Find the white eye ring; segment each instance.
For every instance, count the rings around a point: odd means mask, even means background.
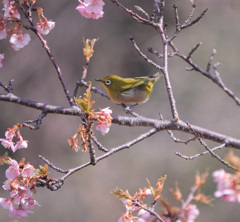
[[[106,80],[105,83],[106,85],[110,85],[111,84],[111,80]]]

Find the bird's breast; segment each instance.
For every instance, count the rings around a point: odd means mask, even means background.
[[[147,92],[144,91],[137,88],[131,88],[133,89],[126,90],[115,95],[114,96],[113,94],[111,99],[115,102],[119,104],[121,103],[128,104],[142,103],[147,101],[148,97],[148,96]]]

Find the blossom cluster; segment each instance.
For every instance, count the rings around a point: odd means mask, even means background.
[[[30,9],[30,5],[34,4],[37,1],[31,1],[31,4],[27,1],[22,1],[18,4],[17,5],[15,1],[9,0],[3,0],[3,9],[4,13],[0,15],[0,40],[2,39],[6,39],[9,34],[10,37],[9,42],[12,47],[15,51],[17,51],[28,45],[31,39],[30,35],[28,33],[24,33],[23,30],[24,26],[21,20],[21,17],[19,8],[19,4],[23,4]],[[32,11],[37,13],[39,19],[37,23],[35,28],[40,34],[47,35],[51,29],[52,30],[55,26],[55,23],[51,21],[46,19],[46,18],[43,14],[43,10],[40,8],[35,8],[36,10]],[[2,66],[2,61],[5,55],[1,54],[0,53],[0,69]]]
[[[0,138],[0,141],[3,146],[8,149],[11,149],[13,153],[14,152],[16,151],[16,150],[24,148],[25,150],[28,146],[28,142],[27,140],[23,140],[23,138],[20,133],[20,129],[22,126],[21,124],[17,124],[12,127],[13,128],[8,128],[6,132],[5,133],[5,138]],[[15,142],[13,140],[16,136],[18,140],[19,141]]]
[[[86,114],[84,118],[84,125],[80,124],[78,127],[77,133],[69,138],[68,137],[68,142],[70,146],[70,150],[75,150],[76,152],[81,148],[78,144],[79,138],[81,139],[81,143],[82,151],[87,152],[87,146],[89,142],[91,139],[91,135],[93,135],[93,131],[92,127],[94,123],[93,120],[97,121],[96,125],[96,130],[100,131],[102,135],[106,135],[109,131],[111,126],[112,121],[112,117],[111,116],[112,110],[108,107],[103,109],[99,108],[99,112],[96,112],[93,106],[95,104],[95,100],[91,100],[91,84],[90,82],[89,86],[84,95],[84,97],[75,98],[75,101],[82,111]]]
[[[217,198],[221,198],[226,201],[229,202],[236,202],[240,203],[240,173],[239,171],[234,174],[227,173],[224,169],[221,169],[214,172],[213,173],[214,182],[217,183],[217,189],[214,194],[215,197]]]
[[[197,173],[195,177],[195,183],[192,188],[190,193],[186,200],[183,199],[179,188],[177,186],[174,191],[172,188],[171,191],[175,199],[182,204],[180,208],[175,206],[171,207],[167,200],[162,198],[162,191],[166,176],[159,178],[154,189],[148,180],[148,188],[140,189],[135,195],[131,196],[128,191],[124,191],[117,187],[113,192],[117,197],[121,199],[124,204],[126,211],[118,220],[120,222],[161,222],[159,221],[169,222],[173,221],[180,222],[194,222],[200,213],[196,205],[191,203],[193,200],[199,202],[210,204],[210,199],[200,192],[200,187],[205,184],[206,180],[208,174],[206,173],[201,175]],[[148,196],[152,196],[153,198],[152,205],[148,206],[143,200]],[[161,211],[158,215],[154,209],[158,200],[159,200],[162,207]]]
[[[217,185],[217,189],[213,195],[217,198],[221,198],[226,201],[229,202],[236,202],[240,203],[240,171],[236,171],[235,174],[227,173],[224,169],[220,169],[212,173],[214,181]],[[240,157],[234,154],[235,153],[231,150],[230,150],[227,155],[225,159],[229,163],[237,169],[240,169]]]
[[[148,185],[148,187],[144,187],[142,190],[140,187],[138,192],[136,192],[132,197],[128,191],[128,190],[124,191],[120,188],[116,188],[112,193],[116,195],[117,197],[121,199],[126,209],[126,212],[119,218],[118,222],[142,222],[153,221],[151,220],[155,217],[152,217],[151,212],[153,212],[152,207],[148,207],[148,206],[145,202],[144,204],[144,199],[149,196],[153,197],[155,203],[160,198],[162,191],[166,179],[166,175],[165,177],[160,177],[157,182],[155,188],[151,186],[149,181],[147,179]],[[136,215],[133,214],[136,213]]]
[[[87,130],[87,128],[82,125],[79,125],[78,128],[77,133],[69,138],[68,137],[68,142],[71,150],[75,150],[75,152],[78,152],[80,148],[81,149],[79,145],[78,144],[79,138],[81,139],[81,143],[82,151],[87,152],[87,144],[90,137],[90,134],[94,134],[93,133],[92,127],[91,129],[92,123],[89,130]],[[112,110],[108,107],[103,109],[99,108],[101,110],[91,115],[92,117],[93,118],[97,120],[96,126],[96,130],[100,131],[103,136],[109,132],[112,120],[111,114],[112,112]]]
[[[101,0],[85,0],[83,1],[79,0],[80,4],[76,7],[76,11],[77,9],[81,14],[83,16],[87,18],[97,19],[102,18],[104,13],[103,10],[103,6],[106,4]]]
[[[10,198],[0,198],[0,206],[10,211],[9,212],[9,216],[12,217],[20,217],[18,218],[27,217],[27,213],[32,213],[32,209],[34,209],[36,205],[40,206],[39,205],[36,200],[32,196],[32,194],[35,190],[35,183],[36,179],[35,174],[35,168],[31,165],[29,163],[25,164],[23,159],[19,164],[16,160],[10,159],[7,162],[10,166],[6,171],[7,180],[4,182],[3,189],[10,192]]]

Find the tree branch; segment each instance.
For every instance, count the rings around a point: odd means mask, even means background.
[[[22,5],[19,0],[15,0],[16,3],[18,4],[32,28],[31,29],[36,35],[39,39],[48,56],[54,67],[56,71],[61,84],[63,88],[65,94],[70,105],[74,107],[75,103],[72,96],[71,95],[64,80],[60,67],[56,62],[50,49],[48,45],[47,46],[47,41],[43,39],[42,35],[37,31],[35,24],[34,24],[30,15],[29,12],[31,13],[31,10],[26,11]]]
[[[128,126],[133,127],[140,127],[138,126],[155,128],[159,131],[172,130],[180,131],[188,133],[192,133],[185,122],[181,120],[175,121],[163,120],[159,120],[148,118],[142,116],[134,117],[120,116],[116,115],[112,115],[113,118],[112,123],[115,124]],[[84,115],[80,108],[76,106],[74,107],[63,107],[51,105],[46,104],[34,101],[21,98],[16,96],[12,94],[2,95],[0,93],[0,101],[10,102],[43,111],[47,114],[52,113],[64,115],[80,116]],[[226,135],[222,134],[197,126],[191,125],[193,130],[198,134],[200,138],[211,140],[221,144],[226,142],[226,147],[232,147],[240,150],[240,140]]]

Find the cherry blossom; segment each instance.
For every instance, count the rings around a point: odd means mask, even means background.
[[[26,142],[29,142],[25,140],[21,140],[17,142],[15,146],[12,147],[12,151],[14,152],[19,149],[24,148],[26,149],[28,147],[28,143]]]
[[[196,205],[192,204],[188,204],[185,209],[184,208],[180,214],[185,222],[194,222],[194,221],[199,215],[199,211]]]
[[[34,176],[35,168],[28,163],[24,165],[24,159],[19,163],[15,160],[11,159],[7,161],[10,165],[6,172],[6,176],[8,179],[4,182],[3,189],[10,192],[10,198],[0,198],[0,206],[10,211],[9,212],[9,217],[17,217],[21,218],[26,217],[28,213],[32,213],[31,209],[34,209],[36,205],[40,206],[39,205],[36,200],[32,196],[32,188],[34,191]]]
[[[6,148],[10,149],[14,152],[19,149],[24,148],[26,149],[28,146],[28,141],[23,139],[20,133],[20,129],[19,131],[20,126],[21,125],[17,124],[12,127],[13,128],[8,128],[8,129],[5,133],[5,139],[0,138],[0,141],[2,145]],[[18,139],[20,140],[16,142],[16,145],[13,141],[13,140],[16,135]]]
[[[101,0],[84,0],[84,2],[83,2],[80,0],[79,0],[80,4],[77,6],[76,10],[78,10],[83,16],[87,18],[98,19],[102,17],[103,17],[104,12],[103,11],[103,6],[106,4]]]
[[[3,7],[4,13],[4,18],[7,18],[5,19],[9,18],[14,17],[18,19],[20,19],[20,15],[16,7],[17,6],[13,6],[15,2],[16,1],[4,0],[3,0],[4,8]]]
[[[10,162],[11,166],[6,170],[6,177],[9,179],[14,179],[20,175],[19,166],[18,162],[15,160],[11,160]]]
[[[14,143],[11,141],[7,139],[0,139],[1,143],[4,147],[9,149],[14,150]]]
[[[110,129],[112,119],[111,115],[112,111],[108,106],[107,108],[101,109],[100,108],[100,112],[97,114],[99,115],[97,120],[98,120],[96,128],[96,130],[100,131],[102,135],[104,135],[108,133]]]
[[[22,32],[17,33],[19,34],[16,33],[12,35],[9,41],[12,47],[15,51],[17,51],[24,47],[29,43],[31,39],[29,34],[25,33],[24,35]]]
[[[37,29],[41,34],[46,35],[55,27],[55,22],[51,21],[49,21],[45,19],[42,23],[41,19],[39,23],[38,22],[36,27]]]
[[[225,171],[226,170],[221,169],[214,172],[213,173],[214,182],[218,183],[217,184],[217,191],[214,193],[215,197],[219,198],[220,197],[226,201],[229,202],[236,202],[240,203],[240,173],[238,172],[235,174],[230,174]]]

